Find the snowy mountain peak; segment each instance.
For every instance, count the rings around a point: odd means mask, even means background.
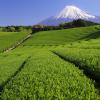
[[[90,19],[88,18],[94,19],[96,17],[92,15],[91,15],[84,11],[73,5],[69,5],[71,6],[66,6],[60,13],[58,16],[56,16],[57,19],[61,18],[65,18],[76,19]]]
[[[56,16],[51,17],[46,19],[39,23],[40,24],[46,25],[49,26],[57,26],[62,23],[71,22],[74,20],[81,19],[94,22],[96,23],[100,23],[100,17],[98,16],[99,17],[95,16],[94,16],[90,14],[85,11],[84,11],[77,7],[73,5],[69,5],[71,6],[67,6]]]

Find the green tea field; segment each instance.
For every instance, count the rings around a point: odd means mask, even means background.
[[[34,34],[26,40],[22,42],[12,50],[9,49],[24,38],[28,36],[28,33],[19,32],[5,32],[7,33],[0,32],[0,100],[100,100],[100,25],[96,25],[94,26],[75,28],[58,30],[46,31],[38,32]],[[7,48],[9,50],[6,52]]]
[[[8,48],[9,48],[14,45],[19,41],[22,40],[26,35],[27,37],[27,33],[23,32],[0,32],[0,52],[1,52],[7,49]]]

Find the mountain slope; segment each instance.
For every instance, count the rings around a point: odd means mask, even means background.
[[[89,14],[84,11],[83,11],[77,7],[75,6],[66,6],[60,13],[58,16],[56,16],[57,19],[61,18],[65,18],[76,19],[86,19],[93,18],[94,20],[95,16]]]
[[[86,12],[82,10],[75,6],[71,5],[72,6],[67,6],[56,16],[55,16],[48,18],[45,20],[39,23],[40,24],[51,26],[56,26],[62,23],[69,22],[74,20],[81,19],[95,22],[100,23],[100,17],[99,17],[89,14]]]

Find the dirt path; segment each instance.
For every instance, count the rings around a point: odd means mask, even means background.
[[[11,47],[7,48],[9,49],[4,50],[4,52],[8,52],[16,48],[24,42],[29,39],[32,35],[30,34],[28,35],[24,38],[16,43],[16,44]]]

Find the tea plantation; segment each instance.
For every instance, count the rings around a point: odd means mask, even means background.
[[[0,32],[0,52],[4,51],[4,50],[9,48],[10,47],[14,45],[23,38],[27,36],[27,33],[23,32]]]
[[[46,31],[38,32],[34,34],[27,40],[20,44],[14,49],[7,52],[1,52],[0,55],[0,100],[100,100],[100,26],[96,24],[96,26],[85,27],[68,29],[51,31]],[[27,33],[0,33],[0,49],[1,51],[6,48],[8,48],[12,45],[15,45],[17,41],[28,35]]]

